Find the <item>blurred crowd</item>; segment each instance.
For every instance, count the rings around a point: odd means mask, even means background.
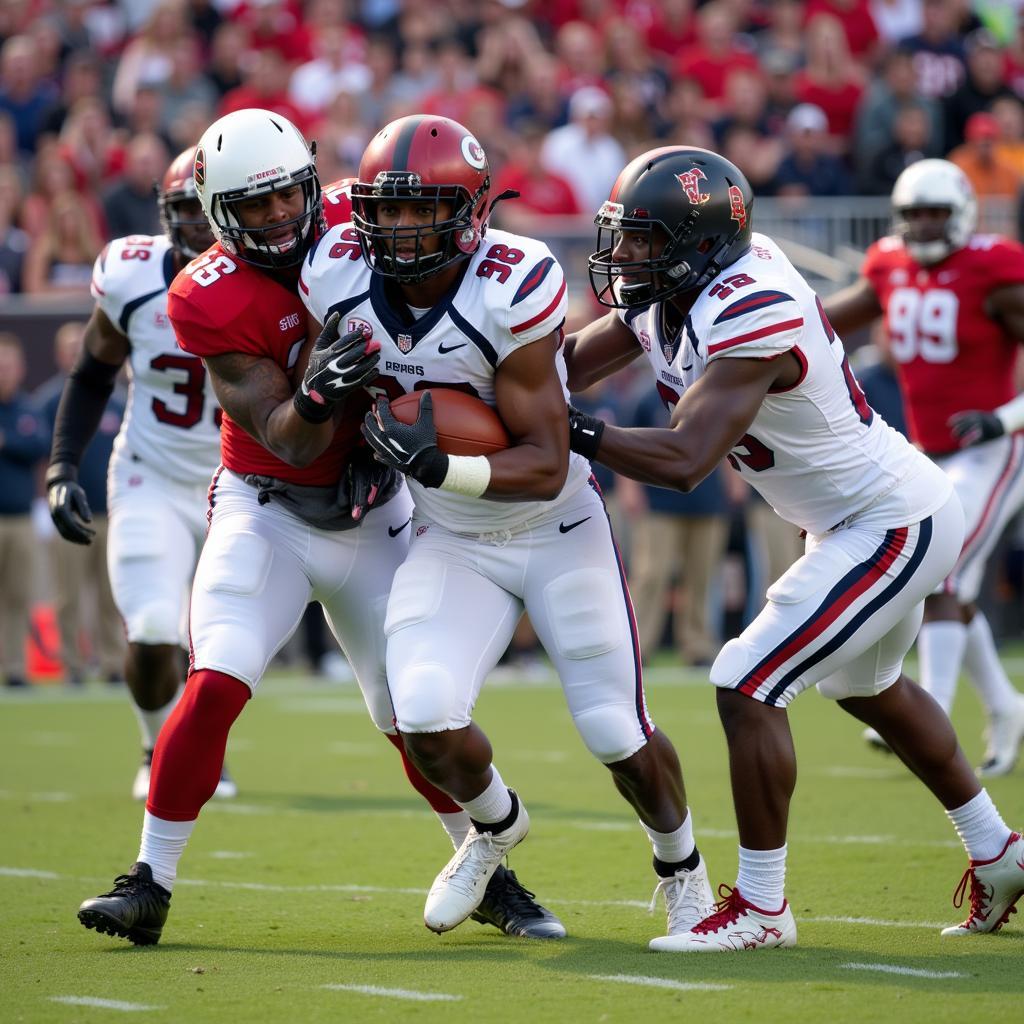
[[[84,292],[92,260],[106,238],[158,231],[152,188],[172,156],[192,143],[215,117],[248,105],[277,110],[315,139],[324,182],[355,173],[362,150],[376,128],[413,110],[447,115],[467,125],[484,142],[499,190],[515,187],[523,198],[504,208],[505,227],[537,230],[536,217],[591,217],[628,158],[663,141],[715,148],[741,167],[760,195],[886,195],[902,168],[923,156],[948,155],[967,172],[980,196],[1017,196],[1024,170],[1024,32],[1014,0],[431,0],[5,0],[0,10],[0,292]]]

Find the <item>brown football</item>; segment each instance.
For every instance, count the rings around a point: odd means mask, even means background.
[[[403,395],[389,402],[394,417],[405,424],[413,423],[418,418],[421,398],[426,393],[432,394],[434,423],[438,433],[438,445],[442,451],[450,455],[465,456],[487,455],[510,446],[510,437],[496,411],[480,399],[453,388],[432,388]]]

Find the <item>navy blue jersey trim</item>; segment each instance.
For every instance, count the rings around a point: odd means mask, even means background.
[[[484,335],[458,313],[452,306],[448,311],[450,319],[456,328],[468,338],[482,353],[491,367],[496,367],[498,359],[496,351]]]
[[[118,320],[118,324],[123,334],[128,335],[128,323],[131,316],[138,308],[157,296],[166,294],[166,288],[159,288],[155,290],[138,297],[128,302],[123,308],[120,316]]]
[[[533,268],[519,286],[510,305],[514,306],[529,296],[543,283],[555,262],[554,257],[546,257]]]

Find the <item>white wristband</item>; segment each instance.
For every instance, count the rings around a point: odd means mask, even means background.
[[[1024,428],[1024,392],[1012,400],[994,410],[995,414],[1002,423],[1006,433],[1013,433]]]
[[[447,473],[439,489],[473,497],[481,497],[489,486],[491,471],[490,463],[486,456],[449,456]]]

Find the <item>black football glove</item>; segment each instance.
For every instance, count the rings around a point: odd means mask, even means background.
[[[93,518],[85,492],[77,482],[77,468],[68,463],[58,463],[49,467],[45,477],[50,515],[60,535],[67,540],[80,545],[90,545],[95,535],[95,530],[87,525]]]
[[[954,414],[947,422],[962,448],[982,443],[1005,435],[1005,428],[998,416],[991,412],[975,411],[965,411]]]
[[[391,412],[387,398],[378,399],[374,410],[365,415],[362,433],[380,461],[415,479],[425,487],[439,487],[446,477],[448,469],[448,456],[437,447],[437,433],[433,422],[432,397],[428,391],[421,400],[417,420],[412,424],[400,423]]]
[[[302,418],[312,423],[325,423],[349,393],[371,382],[377,375],[377,367],[380,357],[380,344],[368,341],[360,328],[339,337],[338,330],[341,315],[336,311],[328,318],[312,350],[303,380],[293,399],[294,408]]]
[[[568,409],[569,427],[569,444],[570,450],[584,456],[589,460],[595,460],[605,425],[604,421],[589,415],[569,405]]]
[[[361,446],[352,453],[344,474],[342,484],[343,493],[347,499],[353,521],[360,521],[366,513],[373,509],[381,497],[390,496],[394,489],[387,486],[394,478],[395,469],[374,458],[371,450]]]

